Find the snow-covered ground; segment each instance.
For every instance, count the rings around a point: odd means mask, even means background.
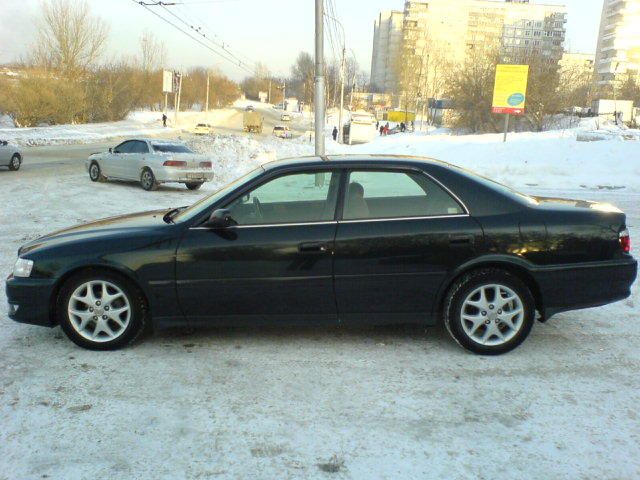
[[[7,140],[22,146],[34,146],[85,143],[91,143],[112,138],[128,136],[144,136],[165,135],[169,132],[180,133],[183,129],[190,130],[198,123],[208,123],[216,126],[225,124],[228,118],[238,113],[235,109],[230,108],[211,111],[207,113],[189,111],[180,113],[178,123],[174,124],[174,113],[168,112],[168,125],[165,129],[162,124],[162,112],[142,111],[132,112],[124,121],[70,125],[59,125],[40,127],[15,128],[8,123],[10,119],[4,118],[0,124],[0,140]]]
[[[241,478],[481,478],[538,479],[565,478],[640,479],[640,349],[640,290],[635,284],[631,299],[605,307],[559,315],[546,324],[536,324],[530,338],[514,352],[497,358],[475,357],[458,348],[441,327],[424,332],[417,328],[402,327],[340,331],[321,329],[218,329],[196,333],[162,332],[131,348],[109,354],[80,350],[55,330],[16,324],[7,319],[4,290],[0,291],[0,478],[112,479]],[[387,153],[431,155],[461,165],[535,194],[583,198],[614,203],[627,212],[632,239],[640,239],[640,141],[577,142],[575,131],[512,135],[505,145],[499,136],[395,135],[352,148],[327,141],[328,153]],[[91,183],[80,164],[29,169],[28,164],[19,173],[0,172],[0,272],[10,272],[19,244],[58,228],[108,215],[192,203],[204,193],[164,186],[156,192],[143,192],[136,183]],[[300,140],[225,135],[189,140],[195,149],[213,156],[217,176],[204,189],[210,191],[259,164],[277,158],[312,153],[313,145]]]

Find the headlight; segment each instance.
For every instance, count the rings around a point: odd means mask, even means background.
[[[32,260],[22,259],[23,258],[18,258],[15,264],[13,274],[14,277],[29,277],[32,271],[34,263]]]

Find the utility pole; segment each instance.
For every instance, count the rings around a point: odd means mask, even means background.
[[[324,15],[324,0],[315,0],[315,89],[314,93],[315,111],[315,156],[323,156],[325,152],[324,124],[325,116],[325,89],[324,66],[324,33],[323,29]]]
[[[283,106],[283,110],[285,111],[287,110],[286,97],[286,79],[284,79],[283,82],[283,103],[282,101]]]
[[[346,56],[346,48],[343,47],[341,66],[340,74],[341,86],[340,99],[339,122],[339,130],[338,135],[339,143],[344,143],[343,131],[344,131],[343,123],[342,115],[343,117],[344,99],[344,82],[345,78]]]
[[[268,101],[267,103],[271,104],[271,94],[272,82],[270,77],[269,81],[268,92]]]
[[[208,115],[209,109],[209,97],[210,83],[210,79],[209,72],[207,72],[207,78],[206,97],[205,111]]]
[[[178,124],[178,116],[180,108],[181,95],[182,81],[183,73],[179,71],[178,92],[176,93],[175,104],[175,111],[174,122],[177,127]]]

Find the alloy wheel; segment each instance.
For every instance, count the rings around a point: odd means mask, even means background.
[[[129,300],[123,290],[113,283],[102,280],[86,282],[77,287],[70,297],[68,304],[68,314],[71,325],[78,334],[91,341],[100,343],[114,340],[123,334],[131,320],[132,310]]]
[[[508,342],[516,336],[524,324],[525,315],[524,304],[519,295],[510,288],[499,284],[487,284],[477,288],[467,295],[462,304],[461,317],[463,330],[473,341],[486,346],[499,346]]]

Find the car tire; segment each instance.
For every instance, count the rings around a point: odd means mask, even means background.
[[[188,183],[185,183],[185,186],[190,190],[196,190],[200,189],[203,184],[202,182],[192,182]]]
[[[106,178],[102,175],[101,170],[101,169],[98,163],[94,161],[90,164],[89,169],[89,173],[90,179],[94,182],[101,182],[106,180]]]
[[[20,155],[16,154],[14,154],[11,159],[9,165],[9,170],[13,171],[17,171],[20,169],[21,163],[21,159]]]
[[[119,349],[130,344],[146,331],[149,324],[146,303],[140,289],[124,277],[112,273],[89,270],[69,278],[62,286],[57,297],[56,308],[57,320],[67,337],[77,345],[86,349],[102,351]]]
[[[141,173],[140,180],[140,184],[144,190],[149,191],[157,190],[158,184],[156,180],[152,170],[146,166]]]
[[[457,280],[449,290],[445,300],[443,312],[445,326],[456,342],[465,349],[480,355],[498,355],[509,352],[521,344],[529,335],[535,319],[535,302],[531,292],[524,282],[514,275],[506,271],[498,269],[482,269],[467,273]]]

